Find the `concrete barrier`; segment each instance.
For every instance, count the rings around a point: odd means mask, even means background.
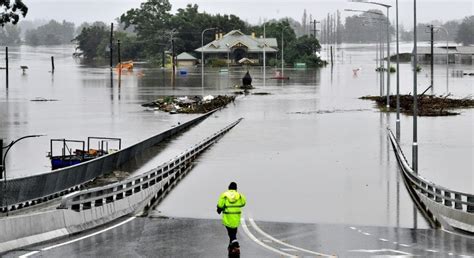
[[[49,211],[25,215],[0,218],[0,229],[3,234],[0,235],[0,253],[26,246],[69,235],[96,227],[149,207],[155,202],[164,198],[170,191],[193,167],[192,161],[201,153],[214,143],[225,133],[242,120],[240,119],[197,144],[190,149],[156,168],[146,173],[109,185],[81,191],[64,196],[58,209]]]

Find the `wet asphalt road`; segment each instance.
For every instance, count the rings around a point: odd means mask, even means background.
[[[290,256],[309,257],[323,257],[332,256],[345,257],[410,256],[431,257],[465,257],[474,256],[474,238],[450,233],[439,230],[377,227],[359,227],[348,225],[269,222],[254,221],[250,218],[246,218],[245,224],[241,225],[238,232],[238,238],[241,245],[241,257],[286,257]],[[104,229],[104,227],[55,242],[27,248],[23,250],[9,253],[4,257],[12,257],[30,254],[34,251],[39,251],[29,257],[226,257],[226,249],[228,241],[226,231],[219,220],[176,218],[164,218],[152,214],[148,217],[137,217],[122,225],[107,231],[81,240],[57,247],[55,245],[79,238]],[[131,219],[127,217],[122,220]]]

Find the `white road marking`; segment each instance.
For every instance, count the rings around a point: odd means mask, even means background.
[[[137,217],[132,217],[122,222],[112,226],[96,232],[90,234],[82,237],[65,242],[55,245],[47,247],[40,249],[40,251],[34,251],[18,257],[20,258],[25,258],[40,252],[41,251],[45,251],[49,250],[66,245],[85,239],[102,233],[125,224],[131,221]]]
[[[265,244],[256,238],[249,230],[246,224],[245,219],[243,216],[241,220],[242,227],[244,231],[251,240],[252,240],[263,247],[269,250],[284,256],[291,257],[296,257],[296,256],[289,254],[272,247]]]
[[[19,258],[24,258],[35,254],[41,252],[39,251],[33,251],[31,252],[30,252],[26,254],[19,256]]]
[[[297,252],[297,250],[290,248],[280,248],[280,250],[292,252]]]
[[[439,253],[438,252],[437,250],[427,249],[426,250],[426,251],[435,253]]]
[[[370,236],[371,234],[366,232],[362,233],[367,236]]]
[[[408,253],[397,250],[389,249],[381,249],[375,250],[363,249],[360,249],[356,250],[349,250],[349,252],[360,252],[371,253],[388,252],[392,252],[404,255],[413,255],[410,253]]]
[[[252,227],[254,227],[255,230],[267,238],[270,239],[275,242],[288,247],[291,248],[304,252],[320,256],[329,257],[334,257],[334,256],[326,254],[319,253],[292,245],[281,241],[268,234],[259,228],[255,222],[254,222],[253,218],[249,218],[249,221]]]
[[[387,239],[379,238],[380,241],[388,242],[388,240]]]
[[[400,246],[407,247],[411,247],[411,245],[405,244],[399,244]]]
[[[350,229],[355,230],[357,229],[354,227],[350,227]]]

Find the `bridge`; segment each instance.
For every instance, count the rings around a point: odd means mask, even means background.
[[[219,220],[188,218],[169,218],[159,213],[156,208],[165,198],[193,168],[196,158],[242,120],[238,119],[179,155],[151,170],[116,183],[89,189],[76,185],[46,195],[14,202],[3,208],[4,213],[9,212],[11,216],[0,218],[0,226],[6,233],[0,237],[0,249],[6,257],[62,256],[78,254],[89,256],[190,256],[194,255],[209,256],[222,256],[226,254],[226,239],[222,237],[225,233]],[[258,221],[250,216],[244,217],[239,232],[239,240],[243,246],[241,255],[261,257],[283,256],[287,257],[302,256],[340,257],[384,255],[456,256],[474,253],[473,238],[463,233],[472,232],[473,201],[471,195],[450,190],[432,183],[413,173],[392,133],[388,131],[388,136],[402,171],[405,184],[419,210],[426,217],[433,229],[411,229],[332,224],[292,223]],[[178,131],[191,124],[186,123],[173,130]],[[451,233],[457,230],[463,234]],[[193,123],[204,118],[197,118]]]

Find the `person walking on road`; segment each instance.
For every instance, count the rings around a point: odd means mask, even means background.
[[[237,229],[240,224],[241,214],[241,209],[245,206],[246,202],[245,196],[237,191],[237,184],[232,181],[228,187],[228,190],[220,195],[217,206],[217,210],[218,214],[222,213],[222,224],[226,227],[228,234],[230,240],[228,249],[230,257],[233,254],[240,255],[240,247],[236,237],[237,233]]]

